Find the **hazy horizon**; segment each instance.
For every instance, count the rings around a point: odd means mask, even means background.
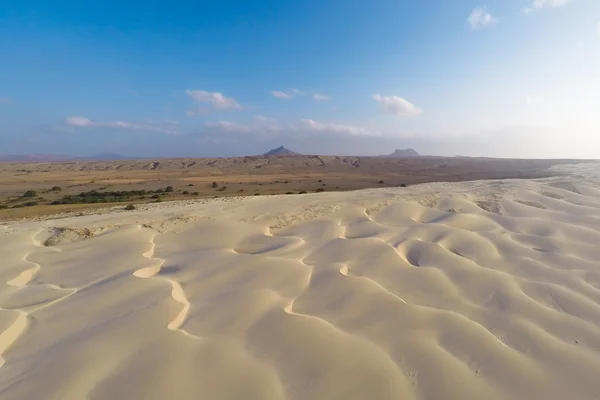
[[[0,5],[0,47],[10,61],[0,65],[0,154],[61,154],[81,157],[106,152],[132,157],[223,157],[261,154],[281,145],[303,154],[375,156],[390,153],[395,149],[412,148],[424,155],[520,158],[600,158],[600,2],[589,0],[490,0],[486,2],[434,0],[425,4],[406,1],[320,1],[286,2],[266,0],[245,4],[232,1],[188,3],[156,1],[134,10],[119,2],[51,4],[47,2],[7,0]]]

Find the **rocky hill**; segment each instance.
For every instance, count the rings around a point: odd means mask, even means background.
[[[392,154],[383,156],[384,157],[418,157],[421,155],[413,149],[409,148],[410,149],[396,149]]]
[[[274,149],[272,149],[266,153],[262,154],[265,156],[287,156],[300,155],[300,154],[288,149],[283,146]]]

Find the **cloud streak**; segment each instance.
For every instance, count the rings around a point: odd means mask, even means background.
[[[294,132],[294,128],[290,127],[283,127],[279,126],[276,120],[261,115],[257,115],[249,122],[244,124],[225,120],[204,123],[204,127],[209,128],[211,134],[253,135],[257,137],[264,137],[277,136],[281,134]]]
[[[326,101],[330,100],[330,97],[326,95],[315,93],[313,93],[312,96],[313,100],[318,101]]]
[[[311,119],[302,119],[302,121],[310,131],[325,132],[343,134],[353,136],[370,135],[370,133],[364,129],[359,127],[355,127],[346,125],[326,123],[322,123]]]
[[[472,29],[480,29],[494,24],[499,21],[489,13],[485,7],[478,7],[473,9],[467,20]]]
[[[172,135],[182,134],[177,128],[177,121],[163,120],[165,121],[154,121],[150,120],[139,123],[134,123],[116,120],[117,121],[93,121],[88,118],[81,116],[70,116],[65,119],[65,125],[74,128],[107,128],[140,131],[144,131],[157,132]]]
[[[415,116],[421,114],[423,111],[410,102],[400,97],[396,96],[382,96],[378,94],[373,95],[373,100],[379,103],[381,110],[386,113],[401,116]]]
[[[193,100],[198,103],[208,104],[214,110],[233,110],[242,108],[241,104],[233,97],[227,97],[219,92],[209,92],[202,90],[186,90],[186,94]],[[205,108],[200,108],[196,109],[188,110],[188,115],[194,115],[205,114],[209,112],[209,110]]]
[[[216,130],[228,133],[249,133],[253,131],[250,127],[234,123],[230,121],[221,120],[216,122],[207,122],[204,126],[211,128],[216,128]]]
[[[305,96],[308,94],[315,101],[325,101],[330,100],[330,96],[324,94],[313,92],[308,92],[293,88],[285,91],[276,91],[278,90],[271,91],[272,96],[279,99],[284,99],[288,100],[294,98],[298,96]]]
[[[209,122],[205,124],[205,128],[209,128],[209,134],[253,135],[257,137],[272,137],[276,136],[289,137],[296,137],[296,138],[313,136],[317,134],[330,136],[331,135],[358,136],[380,136],[379,134],[373,133],[361,127],[339,124],[318,122],[312,119],[302,119],[293,124],[280,125],[273,119],[261,116],[255,116],[252,121],[245,123],[237,123],[223,120],[215,122]]]
[[[555,8],[564,6],[568,4],[571,0],[534,0],[530,7],[524,9],[523,11],[527,14],[532,12],[537,9],[546,8]]]
[[[273,91],[271,92],[273,97],[281,99],[290,99],[294,96],[291,94],[280,91]]]
[[[0,103],[9,103],[10,101],[10,99],[5,97],[0,97]]]

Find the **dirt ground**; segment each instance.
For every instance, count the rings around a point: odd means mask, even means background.
[[[130,160],[125,161],[33,163],[0,163],[0,219],[22,218],[27,216],[110,206],[115,204],[114,198],[107,197],[103,202],[91,204],[49,204],[68,197],[79,199],[86,192],[145,191],[143,195],[125,195],[117,201],[124,204],[174,200],[187,198],[284,194],[323,191],[343,191],[377,187],[392,187],[438,181],[460,181],[486,179],[535,178],[557,175],[548,168],[558,165],[578,163],[582,160],[540,160],[426,157],[407,158],[310,156],[283,156],[279,157],[258,157],[182,159]],[[26,191],[36,192],[25,196]]]

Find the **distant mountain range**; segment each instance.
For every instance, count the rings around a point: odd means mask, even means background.
[[[272,149],[266,153],[262,154],[265,156],[288,156],[301,155],[298,153],[288,149],[283,146],[274,149]]]
[[[0,162],[59,162],[82,161],[110,161],[133,160],[145,157],[129,157],[113,153],[102,153],[86,156],[52,155],[53,154],[33,153],[31,154],[0,154]],[[282,146],[270,150],[261,156],[298,156],[303,155]],[[398,158],[419,157],[420,155],[413,149],[396,149],[393,153],[379,157],[393,157]]]
[[[130,157],[117,154],[113,153],[102,153],[94,155],[88,157],[84,157],[84,159],[89,160],[124,160],[139,159],[139,157]]]
[[[410,149],[397,149],[392,153],[388,155],[384,155],[380,157],[399,157],[397,158],[406,157],[418,157],[421,155],[413,149],[409,148]]]
[[[105,161],[135,159],[135,158],[123,156],[118,154],[106,153],[102,153],[94,155],[81,157],[64,155],[58,155],[34,153],[35,154],[18,154],[14,155],[8,154],[0,154],[0,161],[9,162],[57,162],[80,161]]]

